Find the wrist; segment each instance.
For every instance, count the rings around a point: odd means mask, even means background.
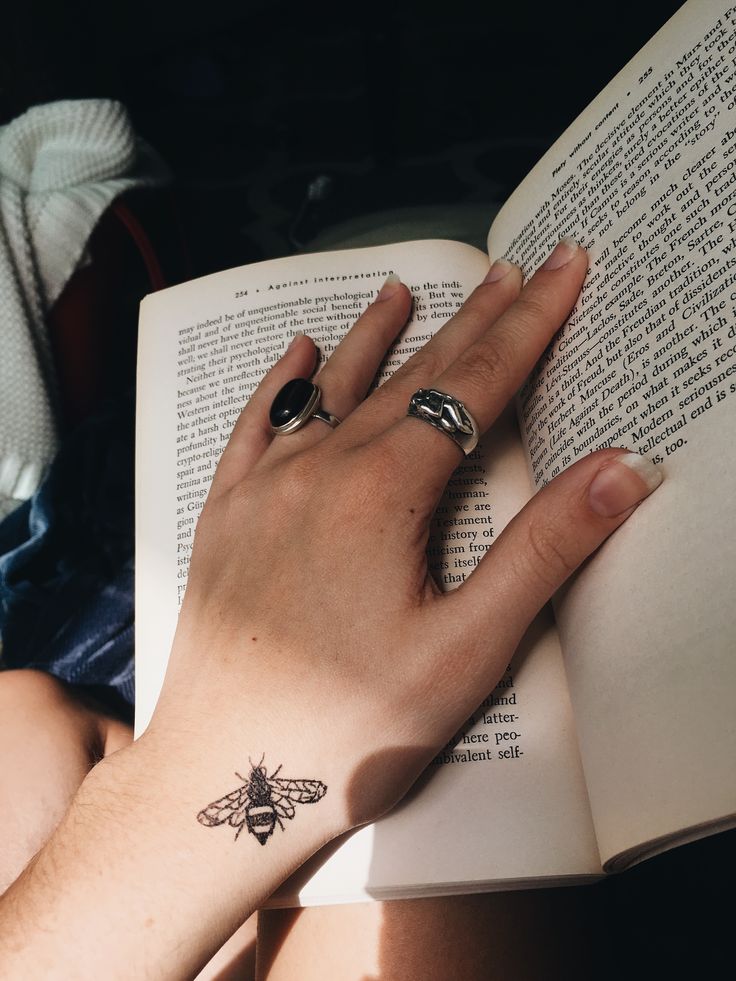
[[[277,841],[311,825],[314,851],[332,839],[381,817],[402,798],[436,753],[437,745],[385,745],[383,726],[377,726],[370,711],[363,712],[359,698],[344,707],[334,692],[327,711],[291,700],[282,702],[275,696],[260,699],[250,693],[247,714],[220,710],[210,701],[206,712],[199,706],[183,711],[180,693],[170,700],[161,699],[147,730],[131,748],[148,744],[155,767],[190,788],[197,774],[199,811],[244,785],[255,769],[264,769],[266,778],[298,782],[319,782],[327,788],[322,796],[307,803],[297,800],[293,817],[277,822],[271,840]],[[244,827],[240,841],[249,834]]]
[[[205,829],[204,837],[224,841],[234,840],[238,815],[223,811],[220,816],[228,820],[208,823],[199,816],[217,802],[240,789],[230,808],[275,805],[278,817],[266,851],[278,842],[290,842],[297,834],[312,851],[356,825],[347,803],[345,790],[351,768],[351,758],[329,734],[329,725],[311,723],[296,710],[292,717],[271,704],[268,711],[258,712],[250,704],[247,712],[235,716],[212,709],[203,719],[187,717],[185,722],[156,711],[147,730],[129,748],[136,773],[133,788],[139,778],[148,784],[154,771],[162,784],[160,791],[170,799],[180,801],[183,828],[193,821],[195,830]],[[237,841],[241,845],[249,834],[253,845],[259,842],[245,823]]]
[[[314,752],[306,739],[295,745],[283,738],[269,738],[260,730],[259,737],[228,740],[221,729],[215,736],[182,737],[181,733],[165,735],[157,731],[148,731],[128,747],[102,761],[87,778],[103,796],[113,788],[121,820],[133,809],[139,818],[161,826],[161,835],[186,847],[180,854],[184,868],[189,869],[194,859],[207,867],[222,860],[223,868],[234,863],[266,860],[281,870],[294,870],[327,842],[352,827],[345,804],[344,779],[336,767],[325,762],[323,753]],[[243,898],[256,894],[252,886],[243,892]]]
[[[318,810],[329,801],[332,787],[314,804],[294,804],[294,818],[277,821],[264,843],[245,826],[241,832],[229,824],[208,826],[197,819],[203,809],[241,784],[233,770],[247,777],[239,751],[234,759],[220,747],[202,745],[187,739],[161,739],[153,732],[101,761],[86,777],[62,823],[0,907],[0,930],[14,976],[43,977],[41,968],[78,977],[193,976],[282,881],[342,828],[332,809]],[[41,911],[32,923],[15,923],[12,908],[19,903]],[[296,778],[312,777],[304,758],[291,773]],[[81,969],[74,952],[84,948],[86,957]],[[110,973],[110,964],[121,964],[118,973]]]

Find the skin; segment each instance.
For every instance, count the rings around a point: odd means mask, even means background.
[[[589,888],[567,888],[316,907],[300,910],[261,910],[244,923],[197,975],[197,981],[326,981],[365,981],[369,978],[421,978],[425,981],[445,981],[449,977],[462,977],[464,981],[485,981],[497,977],[509,981],[535,981],[540,977],[582,981],[596,975],[598,950],[610,940],[599,937],[595,897]],[[0,895],[11,885],[54,831],[87,773],[99,760],[133,741],[133,728],[89,703],[83,693],[42,671],[27,669],[0,671],[0,716],[3,721],[3,738],[0,742],[0,798],[6,803],[0,813]]]
[[[139,740],[103,759],[88,773],[56,831],[0,902],[0,960],[6,978],[192,977],[279,884],[332,838],[380,816],[400,799],[435,753],[495,685],[534,615],[579,564],[624,521],[649,490],[639,476],[616,461],[622,449],[601,450],[574,464],[539,493],[509,524],[465,584],[443,596],[428,574],[425,551],[430,517],[461,456],[453,442],[405,413],[410,395],[419,387],[436,387],[463,400],[485,431],[501,412],[572,308],[588,263],[580,248],[561,267],[540,269],[522,291],[519,270],[477,288],[459,313],[385,385],[365,399],[376,368],[409,314],[410,292],[398,285],[371,305],[319,374],[325,405],[344,421],[336,431],[315,421],[288,437],[272,438],[267,421],[269,403],[287,380],[312,373],[317,355],[311,339],[301,336],[264,380],[243,412],[223,455],[197,528],[188,585],[162,692],[150,726]],[[234,775],[263,754],[269,774],[281,763],[284,777],[319,780],[329,788],[319,803],[304,805],[262,846],[247,832],[235,841],[232,827],[203,827],[195,815],[240,784]],[[591,485],[605,469],[612,514],[592,506]]]
[[[11,885],[36,853],[46,842],[61,819],[87,773],[99,760],[133,741],[131,727],[83,702],[71,687],[43,671],[25,669],[0,671],[0,714],[3,738],[0,742],[0,831],[0,895]]]

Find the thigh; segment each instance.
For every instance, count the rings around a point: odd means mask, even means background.
[[[211,959],[193,981],[253,981],[255,972],[256,950],[257,918],[255,913],[245,921]]]
[[[77,699],[69,687],[46,672],[24,669],[0,671],[0,799],[3,803],[0,813],[0,894],[14,881],[52,833],[85,776],[97,760],[132,740],[131,728],[120,721],[91,709]]]
[[[588,979],[596,976],[595,956],[601,952],[597,892],[592,886],[361,904],[259,913],[257,981],[284,981],[297,977],[302,981],[405,981],[416,978],[425,981],[446,981],[457,978],[466,981],[544,981]]]
[[[3,803],[0,814],[0,895],[16,880],[28,863],[46,842],[65,813],[74,795],[90,769],[102,758],[129,744],[133,736],[132,727],[109,714],[101,704],[82,690],[64,683],[46,672],[29,669],[0,671],[0,799]],[[254,971],[256,922],[253,916],[230,939],[201,972],[200,981],[249,981]]]

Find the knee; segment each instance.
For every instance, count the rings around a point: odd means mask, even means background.
[[[99,743],[95,726],[87,711],[75,698],[64,682],[46,672],[33,669],[11,669],[0,672],[0,711],[6,733],[13,732],[18,740],[47,743],[55,737],[75,737],[93,751]]]
[[[44,730],[48,733],[54,730],[73,735],[85,746],[90,758],[90,765],[132,741],[132,730],[129,725],[94,708],[78,697],[69,685],[47,672],[34,669],[9,669],[0,672],[0,714],[6,724],[13,719],[17,726]]]
[[[75,701],[63,682],[42,671],[23,669],[0,671],[0,715],[3,725],[3,737],[0,743],[0,799],[9,803],[0,816],[0,894],[18,876],[29,860],[44,843],[64,814],[73,795],[100,755],[99,738],[92,721]]]
[[[34,669],[7,669],[0,672],[0,710],[29,709],[43,709],[50,710],[55,707],[60,707],[69,702],[70,698],[63,682],[47,672]]]

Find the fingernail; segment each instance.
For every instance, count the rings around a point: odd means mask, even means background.
[[[401,281],[399,276],[391,272],[388,276],[376,297],[375,302],[379,302],[387,300],[396,294],[401,284]]]
[[[565,237],[560,241],[544,263],[541,268],[548,271],[556,270],[566,266],[578,251],[579,247],[578,243],[571,237]]]
[[[505,258],[498,258],[492,265],[482,283],[482,285],[498,282],[502,279],[516,266]]]
[[[287,350],[291,349],[300,337],[304,336],[304,331],[299,330],[295,333],[291,341],[288,346]]]
[[[663,473],[650,461],[636,452],[628,452],[617,457],[600,470],[589,487],[589,500],[591,508],[598,514],[605,517],[615,517],[637,504],[651,494],[663,481]]]

